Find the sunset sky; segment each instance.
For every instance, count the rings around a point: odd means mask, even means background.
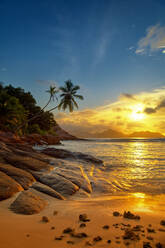
[[[0,80],[6,84],[10,83],[14,86],[20,86],[31,92],[42,107],[49,97],[45,92],[51,84],[62,85],[65,80],[70,79],[76,84],[81,86],[81,93],[85,98],[83,102],[79,102],[80,110],[71,114],[54,112],[57,121],[70,132],[95,132],[110,128],[128,133],[145,130],[164,133],[165,119],[165,0],[159,0],[45,0],[14,0],[0,0]]]

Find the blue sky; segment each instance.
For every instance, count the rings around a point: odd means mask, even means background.
[[[58,0],[20,0],[0,0],[0,80],[6,84],[10,83],[15,86],[20,86],[31,92],[36,98],[40,105],[44,105],[47,99],[45,91],[53,81],[61,86],[65,80],[70,79],[76,84],[81,86],[81,92],[85,98],[84,102],[80,102],[80,109],[93,108],[115,101],[121,93],[127,93],[133,94],[144,91],[148,91],[165,85],[165,42],[165,0],[159,0]]]

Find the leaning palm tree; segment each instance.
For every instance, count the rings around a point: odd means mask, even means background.
[[[56,95],[59,91],[56,86],[50,86],[49,90],[45,91],[48,93],[49,93],[50,97],[49,95],[49,99],[45,106],[36,114],[32,117],[27,120],[22,124],[16,128],[16,133],[27,124],[32,121],[39,117],[41,115],[42,115],[43,112],[45,108],[49,105],[52,100],[54,101],[56,97],[57,102],[58,100],[58,99]]]
[[[65,85],[64,87],[60,87],[60,91],[62,91],[62,94],[60,95],[61,99],[61,101],[59,105],[58,106],[59,111],[61,109],[66,110],[68,108],[70,112],[74,112],[73,111],[75,107],[78,109],[78,105],[75,99],[79,99],[82,100],[84,99],[82,95],[78,95],[77,92],[80,88],[78,85],[72,85],[74,84],[70,81],[72,80],[67,80],[66,82],[65,80]]]

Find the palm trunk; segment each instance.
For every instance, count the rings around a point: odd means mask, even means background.
[[[51,96],[50,98],[46,105],[41,109],[39,113],[29,119],[22,124],[16,128],[15,133],[17,134],[18,131],[31,121],[37,118],[41,115],[42,115],[43,112],[42,112],[49,104],[51,100]]]

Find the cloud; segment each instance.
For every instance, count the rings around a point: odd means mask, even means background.
[[[90,108],[79,111],[76,111],[70,114],[61,112],[54,117],[60,125],[66,130],[78,136],[82,137],[86,137],[94,133],[103,131],[109,129],[120,131],[125,133],[129,133],[137,131],[145,131],[147,130],[155,132],[160,132],[159,125],[165,118],[165,111],[161,111],[165,106],[165,86],[148,92],[142,92],[134,94],[123,93],[115,102],[94,108],[90,109]],[[145,117],[138,122],[136,118],[138,114],[143,115]]]
[[[148,114],[152,114],[157,112],[158,111],[163,108],[165,108],[165,99],[162,99],[155,108],[152,108],[148,107],[144,109],[144,112]]]
[[[160,24],[156,24],[158,25],[151,26],[148,28],[147,28],[145,37],[141,38],[138,43],[138,46],[135,52],[137,54],[142,54],[151,53],[157,51],[162,51],[163,54],[165,50],[161,50],[165,48],[165,26],[160,26]]]
[[[122,93],[120,96],[120,99],[125,99],[136,100],[136,99],[133,94],[126,93]]]

